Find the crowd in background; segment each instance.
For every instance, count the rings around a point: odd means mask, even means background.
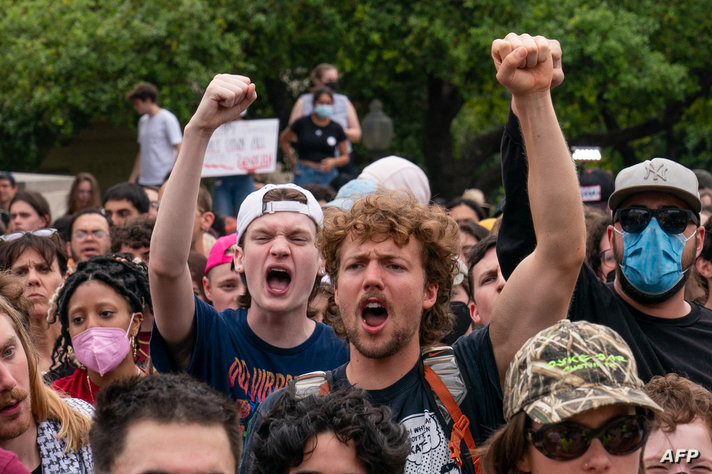
[[[156,87],[144,82],[126,96],[139,113],[139,152],[129,178],[102,191],[91,173],[78,173],[67,196],[67,215],[51,216],[49,204],[40,192],[20,190],[11,171],[0,173],[0,342],[0,472],[419,472],[712,472],[712,293],[712,174],[657,157],[614,174],[597,168],[574,170],[548,91],[563,80],[558,41],[512,34],[493,43],[492,54],[500,83],[513,94],[502,146],[504,201],[489,204],[479,189],[462,190],[452,201],[432,196],[426,172],[405,157],[386,156],[358,170],[351,153],[362,132],[352,103],[338,91],[338,70],[324,63],[313,71],[314,89],[300,97],[278,141],[294,183],[269,183],[253,173],[202,181],[200,174],[208,138],[217,125],[242,118],[255,97],[255,87],[246,77],[219,75],[211,82],[193,118],[182,132],[173,115],[158,106]]]

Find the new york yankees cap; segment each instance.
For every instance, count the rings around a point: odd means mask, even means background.
[[[699,213],[701,209],[701,203],[698,188],[698,179],[693,171],[678,163],[665,158],[657,157],[626,168],[619,172],[615,181],[615,190],[611,195],[608,202],[610,210],[615,211],[623,201],[632,195],[644,192],[657,192],[669,194],[679,198],[687,204],[692,211]]]

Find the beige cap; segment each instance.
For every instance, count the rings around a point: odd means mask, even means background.
[[[693,171],[678,163],[664,158],[655,158],[626,168],[619,172],[615,181],[615,190],[611,195],[608,201],[609,208],[614,212],[624,200],[633,195],[644,192],[657,192],[669,194],[679,198],[685,202],[692,211],[699,213],[701,209],[697,177]]]

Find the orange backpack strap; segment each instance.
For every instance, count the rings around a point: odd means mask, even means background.
[[[424,365],[424,377],[445,407],[453,420],[453,426],[449,444],[450,456],[458,466],[462,466],[460,446],[463,438],[472,455],[473,463],[476,474],[481,474],[480,460],[479,456],[475,456],[476,445],[469,429],[469,419],[463,414],[454,398],[444,383],[431,367]]]

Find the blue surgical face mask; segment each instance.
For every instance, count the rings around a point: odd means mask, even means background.
[[[319,116],[323,118],[330,117],[333,113],[333,106],[328,104],[319,104],[314,107],[314,112]]]
[[[632,285],[641,292],[654,295],[662,294],[677,284],[683,277],[682,263],[683,250],[687,241],[694,237],[696,231],[689,237],[685,238],[684,234],[668,234],[661,229],[656,218],[652,218],[646,228],[641,233],[630,233],[614,229],[623,236],[624,252],[621,268],[625,276]]]

